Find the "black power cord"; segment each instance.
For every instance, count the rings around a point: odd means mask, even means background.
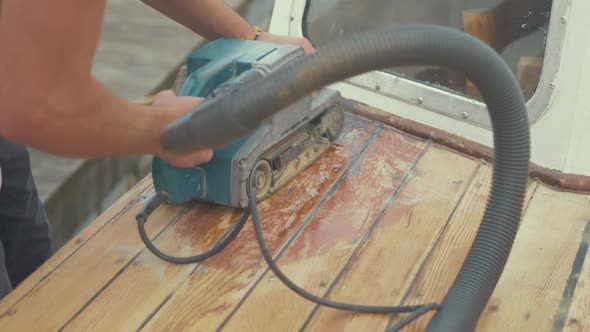
[[[144,227],[148,217],[157,207],[168,202],[169,200],[169,194],[162,191],[157,191],[148,201],[136,216],[140,237],[148,249],[158,257],[166,261],[177,264],[188,264],[200,262],[216,254],[222,250],[233,241],[233,240],[239,233],[247,221],[249,216],[248,212],[244,213],[234,225],[234,229],[230,232],[226,238],[220,242],[218,242],[207,252],[193,256],[187,257],[176,257],[170,256],[157,249],[147,235]]]
[[[257,207],[256,192],[255,188],[251,188],[249,207],[235,224],[233,229],[226,238],[221,241],[216,243],[211,249],[204,253],[198,255],[187,257],[172,257],[162,252],[156,248],[146,234],[144,225],[151,213],[159,206],[169,201],[169,194],[159,191],[152,196],[136,217],[139,233],[142,240],[148,249],[157,256],[166,261],[177,264],[187,264],[200,262],[214,255],[224,249],[237,235],[241,230],[251,214],[256,237],[263,256],[273,273],[292,291],[306,299],[319,305],[347,311],[366,313],[389,314],[412,313],[402,320],[389,331],[397,331],[404,326],[429,311],[438,309],[438,304],[411,305],[405,306],[373,306],[334,302],[314,295],[300,288],[286,276],[282,272],[275,263],[266,245],[263,235],[258,214]]]
[[[437,304],[427,304],[416,310],[406,317],[402,319],[395,325],[390,328],[386,329],[386,332],[397,332],[401,330],[401,329],[424,314],[429,311],[438,309],[439,305]]]

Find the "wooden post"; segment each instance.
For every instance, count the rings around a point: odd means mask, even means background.
[[[485,9],[467,10],[463,12],[463,21],[464,31],[481,40],[495,49],[497,49],[497,44],[498,40],[497,36],[496,17],[496,11],[495,7],[490,9]]]
[[[539,83],[543,64],[543,58],[539,57],[527,56],[522,56],[519,60],[517,68],[517,77],[524,96],[527,100],[533,95]]]
[[[479,9],[465,10],[463,13],[463,22],[464,32],[465,32],[479,39],[498,51],[498,31],[496,23],[497,19],[496,14],[498,9],[494,8],[490,8],[488,9]],[[466,80],[465,89],[467,94],[478,99],[482,99],[479,91],[471,81]]]

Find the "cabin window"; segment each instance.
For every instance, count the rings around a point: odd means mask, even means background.
[[[509,65],[520,84],[523,94],[527,100],[531,98],[539,85],[545,54],[552,4],[552,0],[371,0],[308,0],[303,26],[304,34],[316,45],[321,45],[337,37],[358,31],[363,31],[394,24],[437,24],[456,28],[473,35],[494,48]],[[445,68],[421,66],[423,67],[394,68],[381,71],[395,75],[472,99],[481,101],[478,91],[462,74]]]

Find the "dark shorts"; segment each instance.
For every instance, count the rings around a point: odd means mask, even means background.
[[[33,179],[28,151],[24,146],[12,143],[0,137],[0,167],[1,171],[0,198],[0,299],[11,291],[44,262],[52,254],[51,247],[50,230],[43,204],[38,196],[37,190]]]

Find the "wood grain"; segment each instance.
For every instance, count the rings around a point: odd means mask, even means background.
[[[66,326],[65,330],[112,330],[116,328],[123,328],[127,330],[137,330],[145,320],[148,314],[154,312],[190,274],[194,273],[196,264],[184,265],[169,265],[145,250],[133,263],[78,316],[71,323]],[[191,253],[202,252],[210,247],[215,240],[238,218],[241,211],[214,205],[198,205],[193,209],[189,211],[156,241],[156,246],[161,247],[164,251],[173,255],[187,255]],[[348,124],[343,136],[352,130],[353,121]]]
[[[410,120],[362,103],[351,99],[341,98],[340,103],[348,111],[373,121],[387,125],[413,136],[432,141],[438,144],[443,145],[459,153],[464,153],[477,158],[483,159],[489,162],[493,161],[494,150],[489,147],[428,125]],[[546,168],[533,163],[530,163],[530,178],[541,181],[560,190],[565,190],[574,191],[580,193],[586,193],[590,192],[590,176],[586,176],[575,174],[565,173],[555,169]]]
[[[480,320],[478,327],[478,331],[550,331],[559,308],[561,300],[584,229],[590,217],[590,207],[585,196],[556,191],[539,184],[525,215],[505,270]]]
[[[18,302],[0,314],[0,330],[7,331],[15,331],[30,330],[42,325],[50,330],[58,329],[98,292],[105,285],[121,271],[143,248],[143,244],[137,232],[137,227],[134,217],[143,204],[142,199],[136,204],[129,207],[124,214],[119,215],[88,240],[72,255],[38,283]],[[180,207],[163,206],[154,212],[146,226],[146,231],[150,238],[162,230],[181,209]],[[59,310],[52,310],[48,308],[59,308]]]
[[[392,207],[383,218],[350,268],[335,286],[329,298],[338,301],[379,305],[395,305],[400,302],[440,234],[478,167],[477,162],[433,145],[426,153],[413,172],[413,176],[408,182]],[[320,307],[306,328],[311,331],[372,331],[383,330],[389,321],[390,315],[356,314]]]
[[[462,263],[480,223],[488,196],[492,167],[438,146],[430,146],[402,188],[398,186],[401,174],[412,167],[412,156],[420,152],[425,143],[388,128],[378,129],[377,124],[348,114],[345,133],[325,156],[260,207],[264,234],[273,254],[288,248],[277,262],[297,284],[317,295],[329,294],[329,299],[364,304],[386,304],[439,302],[446,293]],[[137,330],[145,321],[147,330],[215,330],[219,328],[232,331],[300,329],[303,325],[309,330],[380,330],[390,321],[388,316],[354,314],[317,307],[288,290],[266,269],[250,223],[229,247],[202,265],[170,265],[149,254],[138,237],[134,217],[148,193],[153,191],[150,179],[146,178],[71,242],[53,257],[0,304],[0,331],[58,330],[66,323],[65,330]],[[564,331],[586,331],[589,327],[586,318],[590,313],[590,262],[587,250],[590,198],[586,195],[563,192],[532,181],[527,192],[528,205],[510,259],[498,286],[480,321],[477,331],[550,331],[565,320]],[[237,211],[223,207],[194,204],[185,211],[180,207],[159,208],[147,224],[149,236],[159,235],[156,244],[167,252],[185,255],[199,251],[212,243],[237,215]],[[391,201],[375,228],[369,227],[387,196]],[[422,331],[432,313],[403,330]],[[580,253],[587,255],[581,263]]]
[[[467,189],[464,196],[432,252],[421,273],[417,276],[413,286],[409,291],[403,304],[440,303],[446,295],[449,288],[456,277],[462,265],[474,239],[484,213],[490,190],[492,174],[492,167],[484,164],[478,171],[474,179]],[[434,313],[428,313],[404,329],[410,331],[424,331]],[[536,182],[532,182],[528,187],[525,205],[529,202],[536,188]],[[397,316],[393,323],[397,323],[400,320]]]
[[[74,238],[61,248],[17,287],[0,302],[0,315],[8,310],[17,303],[66,260],[87,242],[91,238],[101,231],[105,226],[114,221],[114,218],[119,217],[127,211],[137,205],[141,205],[142,201],[141,195],[148,195],[153,192],[153,188],[151,184],[151,176],[147,175],[143,180],[138,183],[116,202],[106,210]]]
[[[590,320],[587,318],[590,317],[590,251],[588,250],[590,239],[590,235],[588,232],[588,226],[586,226],[586,231],[580,245],[581,249],[585,248],[585,252],[578,253],[585,256],[579,275],[574,274],[569,278],[577,279],[575,291],[574,290],[569,308],[569,312],[567,313],[563,328],[563,332],[577,332],[590,331]],[[590,206],[590,196],[586,196],[586,207]],[[586,217],[587,223],[590,223],[590,213],[588,213]]]
[[[249,222],[234,241],[226,249],[202,264],[202,268],[191,275],[145,326],[144,330],[213,330],[223,322],[266,269],[266,263],[261,255],[252,226]],[[317,203],[327,193],[344,171],[366,146],[377,127],[364,120],[347,116],[345,132],[321,159],[270,198],[259,205],[259,214],[268,247],[272,254],[280,250],[303,222]]]
[[[154,312],[157,308],[189,274],[195,270],[197,264],[176,265],[165,262],[146,249],[103,291],[85,307],[81,313],[65,326],[65,331],[93,331],[97,330],[106,331],[120,330],[133,331],[138,329],[144,321],[148,313]],[[201,204],[196,205],[182,215],[177,222],[168,229],[155,241],[155,245],[165,253],[176,256],[188,256],[204,252],[220,239],[224,233],[242,215],[241,211],[217,205]]]
[[[425,148],[424,144],[410,141],[392,130],[387,130],[380,133],[361,160],[353,166],[348,174],[334,193],[314,216],[306,227],[280,258],[277,263],[281,269],[295,283],[312,294],[324,295],[362,242],[369,230],[387,206]],[[269,271],[235,314],[224,329],[230,331],[245,330],[249,331],[264,330],[297,331],[315,307],[314,303],[306,300],[293,292],[285,286]],[[259,308],[266,308],[263,312]]]

